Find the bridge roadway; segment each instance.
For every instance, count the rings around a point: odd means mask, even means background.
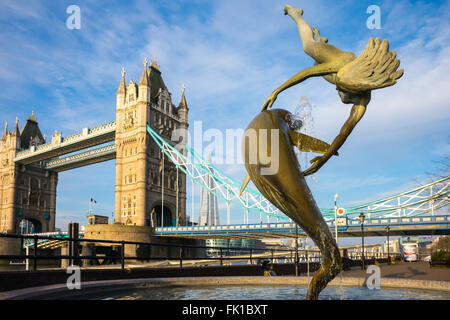
[[[291,222],[279,222],[275,223],[246,224],[236,225],[202,226],[162,227],[155,228],[154,236],[199,239],[240,239],[295,238],[295,224]],[[364,236],[386,236],[386,226],[389,225],[390,229],[389,234],[392,236],[415,235],[450,235],[450,215],[435,215],[437,216],[377,218],[365,221],[364,226]],[[338,237],[361,237],[361,224],[359,220],[353,220],[347,219],[347,224],[338,226]],[[55,248],[61,246],[64,240],[47,240],[39,239],[38,244],[39,248]],[[30,234],[30,236],[45,236],[64,239],[68,236],[67,232],[52,232],[50,233]],[[33,244],[33,240],[31,237],[24,242],[24,246],[29,246]],[[328,221],[327,223],[334,235],[334,221]],[[298,232],[299,237],[306,237],[306,235],[299,227]],[[80,240],[84,238],[84,232],[79,233]]]
[[[116,123],[114,121],[92,128],[84,128],[81,132],[65,137],[60,134],[52,137],[52,141],[42,145],[36,146],[30,146],[29,149],[17,152],[14,161],[25,165],[40,161],[52,159],[59,156],[106,143],[115,140]]]
[[[116,155],[116,148],[115,144],[108,144],[108,145],[97,148],[84,152],[79,153],[65,157],[53,159],[48,162],[45,166],[46,169],[54,171],[59,172],[76,168],[92,164],[110,160],[115,159]]]
[[[187,238],[202,239],[218,239],[249,238],[257,239],[270,238],[296,238],[295,225],[293,222],[278,222],[276,223],[244,224],[236,225],[200,226],[160,227],[155,228],[155,236]],[[450,215],[439,215],[434,216],[410,217],[402,217],[380,218],[369,219],[364,222],[364,236],[386,236],[386,226],[389,225],[390,229],[389,234],[393,236],[412,235],[450,235]],[[338,231],[339,237],[359,237],[362,235],[361,230],[361,224],[359,220],[352,220],[347,218],[346,223],[342,225],[338,225]],[[328,221],[327,223],[334,235],[334,221]],[[299,237],[305,237],[306,235],[299,227],[298,231]]]

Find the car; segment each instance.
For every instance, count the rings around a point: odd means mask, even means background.
[[[431,255],[428,256],[424,258],[424,262],[431,262]]]

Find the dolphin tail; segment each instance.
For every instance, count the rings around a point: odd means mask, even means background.
[[[321,252],[322,256],[321,268],[315,273],[309,285],[306,300],[317,300],[320,292],[326,287],[328,283],[336,277],[341,271],[343,266],[342,261],[340,254],[339,249],[333,237],[330,232],[326,232],[326,234],[314,239],[315,238],[311,237],[316,244],[319,248]]]

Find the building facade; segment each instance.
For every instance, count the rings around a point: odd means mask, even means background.
[[[54,230],[55,226],[56,200],[56,190],[58,179],[58,173],[46,170],[42,161],[27,165],[18,164],[13,161],[17,152],[26,149],[38,147],[46,142],[45,137],[41,134],[36,117],[33,112],[19,132],[18,118],[13,131],[9,132],[7,123],[0,142],[0,232],[10,233],[25,232],[49,232]]]
[[[114,141],[115,153],[109,158],[96,161],[87,161],[80,166],[116,158],[115,211],[115,223],[137,226],[150,226],[153,219],[155,223],[151,226],[165,226],[184,225],[186,221],[186,176],[163,153],[147,131],[147,124],[167,141],[186,155],[186,148],[188,121],[188,109],[183,86],[179,105],[175,106],[172,102],[171,94],[166,87],[162,78],[160,68],[155,59],[148,67],[147,60],[138,85],[132,79],[126,86],[124,70],[116,96],[116,113],[115,130],[109,139]],[[50,151],[61,147],[61,142],[86,137],[90,129],[84,128],[82,132],[66,138],[56,131],[48,143],[40,130],[33,112],[19,132],[18,119],[12,132],[8,130],[7,123],[0,141],[0,232],[13,233],[26,233],[51,232],[55,230],[56,198],[58,171],[45,166],[51,161],[59,158]],[[17,162],[18,154],[37,154],[41,150],[50,150],[47,156],[24,164]],[[82,145],[82,140],[74,150],[67,150],[65,154],[94,146],[94,143]],[[96,143],[100,145],[106,141],[99,139]],[[78,166],[64,168],[68,170]],[[176,142],[172,141],[175,136]]]
[[[183,87],[180,101],[178,107],[172,103],[171,94],[166,87],[162,78],[160,68],[156,61],[151,61],[149,69],[146,62],[141,78],[138,84],[130,80],[129,85],[125,86],[125,71],[122,72],[122,78],[117,92],[116,113],[116,134],[115,138],[116,154],[115,221],[127,225],[148,226],[154,221],[154,226],[167,226],[184,225],[186,220],[186,175],[174,165],[161,150],[147,132],[147,124],[167,141],[172,141],[173,135],[178,134],[182,152],[186,152],[183,146],[186,142],[188,123],[188,108]]]

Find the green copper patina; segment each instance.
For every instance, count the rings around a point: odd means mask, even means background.
[[[316,61],[315,65],[299,72],[275,90],[265,101],[261,112],[250,123],[244,136],[243,153],[247,174],[240,192],[242,192],[251,179],[260,192],[270,201],[300,226],[316,244],[322,253],[321,267],[315,274],[309,285],[307,299],[317,299],[319,294],[342,269],[342,262],[337,244],[328,226],[323,218],[304,177],[315,172],[326,163],[332,155],[338,155],[338,151],[364,114],[371,97],[371,90],[394,85],[403,74],[403,70],[397,70],[400,62],[396,57],[395,51],[389,51],[388,40],[371,39],[359,58],[350,52],[345,52],[328,43],[328,39],[321,36],[318,30],[310,27],[303,17],[303,10],[286,5],[283,11],[295,21],[303,44],[304,51]],[[342,102],[346,104],[353,104],[350,115],[331,145],[319,140],[297,132],[301,124],[293,120],[293,116],[290,112],[280,109],[269,110],[281,92],[311,77],[320,76],[335,85]],[[304,152],[317,152],[323,154],[311,160],[311,167],[302,172],[293,146]],[[264,174],[264,170],[268,168],[267,155],[278,152],[276,173]],[[255,132],[257,139],[252,143],[246,143],[251,131]]]

